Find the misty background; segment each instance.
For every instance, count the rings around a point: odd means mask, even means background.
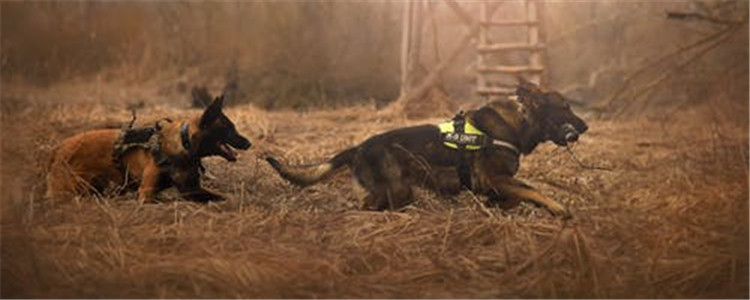
[[[399,97],[401,35],[405,3],[389,1],[367,2],[118,2],[86,1],[64,2],[21,1],[0,3],[2,18],[1,52],[2,80],[5,85],[18,83],[47,86],[73,79],[96,78],[107,81],[123,81],[133,83],[162,80],[164,94],[187,98],[192,85],[205,84],[218,93],[229,80],[236,80],[240,102],[251,102],[266,109],[325,107],[371,102],[386,103]],[[546,83],[589,107],[609,112],[627,110],[631,113],[715,101],[735,112],[739,105],[746,111],[748,84],[748,1],[642,1],[545,1],[541,17],[546,38]],[[421,40],[419,68],[427,73],[457,46],[460,36],[468,30],[460,18],[442,1],[422,2]],[[468,45],[456,62],[450,65],[441,78],[439,88],[456,101],[475,99],[475,45]],[[507,1],[496,12],[495,19],[513,19],[518,15],[517,2]],[[473,18],[478,16],[479,2],[458,2]],[[711,18],[666,18],[669,11],[691,13]],[[519,34],[512,30],[497,30],[497,40]]]

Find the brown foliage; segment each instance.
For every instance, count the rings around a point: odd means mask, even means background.
[[[402,212],[365,212],[357,210],[358,198],[346,171],[323,184],[301,189],[286,184],[259,158],[265,150],[281,154],[293,163],[315,162],[373,134],[409,124],[437,122],[439,118],[412,121],[381,119],[371,106],[309,112],[267,112],[247,105],[230,108],[226,112],[256,145],[233,165],[216,158],[206,160],[211,177],[206,184],[234,197],[228,202],[206,205],[175,201],[168,194],[160,205],[137,205],[135,195],[87,197],[54,204],[41,199],[46,156],[59,140],[83,129],[129,122],[130,115],[123,105],[136,93],[148,99],[161,99],[155,87],[100,86],[102,96],[89,96],[90,84],[78,88],[61,86],[49,90],[5,89],[2,101],[2,297],[191,297],[208,298],[223,297],[264,298],[287,297],[418,297],[669,298],[748,298],[748,128],[712,118],[710,110],[694,107],[673,118],[662,120],[600,121],[587,119],[591,128],[573,150],[583,162],[614,169],[610,171],[582,169],[564,151],[547,144],[523,160],[520,177],[572,209],[575,219],[566,223],[524,205],[511,211],[483,208],[470,192],[448,200],[421,191],[418,202]],[[166,116],[186,116],[197,112],[150,100],[139,113],[138,124]]]

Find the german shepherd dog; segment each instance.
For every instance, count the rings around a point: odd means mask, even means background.
[[[137,189],[139,202],[152,203],[156,193],[174,185],[185,199],[199,202],[216,201],[225,199],[222,195],[202,187],[200,183],[202,167],[201,158],[218,155],[231,162],[236,161],[236,154],[231,147],[244,150],[251,148],[251,142],[238,133],[233,123],[223,112],[223,95],[214,99],[199,116],[179,121],[162,123],[158,122],[152,127],[121,129],[101,129],[84,132],[64,140],[53,152],[47,180],[47,197],[71,196],[94,191],[100,192],[113,183],[128,188]]]
[[[371,137],[360,144],[339,153],[329,160],[321,164],[294,167],[284,165],[271,155],[265,159],[284,178],[292,183],[302,186],[313,184],[327,177],[342,166],[350,166],[358,182],[368,193],[364,200],[363,208],[372,210],[399,209],[412,202],[412,186],[419,185],[433,190],[442,195],[453,195],[465,188],[488,197],[487,204],[508,208],[515,206],[521,201],[528,201],[544,207],[554,215],[568,218],[571,214],[564,206],[540,193],[528,185],[513,177],[519,168],[520,155],[530,154],[538,144],[547,141],[563,146],[576,141],[587,129],[587,124],[571,111],[567,99],[557,92],[541,89],[536,85],[521,78],[515,95],[491,102],[477,109],[466,112],[461,118],[466,126],[472,126],[484,135],[484,141],[470,149],[471,145],[455,146],[464,138],[451,133],[440,132],[443,125],[424,125],[393,130]],[[447,138],[453,137],[453,147],[446,146]]]

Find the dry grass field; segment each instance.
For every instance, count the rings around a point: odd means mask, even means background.
[[[268,112],[249,105],[229,107],[226,112],[255,145],[234,164],[215,157],[205,160],[209,175],[203,183],[231,196],[229,201],[204,205],[175,200],[174,190],[161,194],[161,204],[137,205],[135,195],[87,197],[61,202],[44,201],[44,174],[50,151],[61,139],[81,131],[104,126],[120,126],[131,120],[127,106],[139,106],[137,124],[144,125],[157,118],[187,116],[201,111],[188,108],[187,96],[164,92],[149,84],[101,85],[94,82],[52,86],[47,89],[4,86],[2,103],[2,297],[109,298],[639,298],[748,298],[748,134],[746,105],[733,113],[745,122],[734,122],[708,107],[687,107],[655,119],[639,117],[606,120],[581,111],[590,128],[573,150],[577,158],[592,169],[576,163],[567,151],[547,143],[523,159],[519,177],[571,208],[575,218],[568,221],[556,220],[543,210],[526,205],[507,211],[481,206],[482,199],[467,192],[448,200],[421,190],[417,203],[400,212],[367,212],[358,210],[359,196],[348,171],[343,171],[324,183],[301,189],[283,182],[262,159],[264,152],[275,153],[293,164],[319,161],[376,133],[402,126],[439,121],[451,115],[415,120],[378,113],[372,105],[303,112],[282,111]]]

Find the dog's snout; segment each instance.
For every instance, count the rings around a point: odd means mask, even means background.
[[[579,129],[578,127],[578,132],[581,134],[585,133],[588,129],[588,127],[586,123],[585,122],[581,122],[580,127]]]
[[[580,118],[579,117],[575,117],[571,122],[575,129],[579,134],[583,134],[584,133],[588,130],[588,126],[586,122]]]
[[[237,149],[245,150],[249,149],[252,145],[252,142],[248,139],[244,137],[238,135],[229,140],[229,144],[233,147]]]
[[[241,149],[246,150],[250,148],[252,146],[252,142],[251,141],[247,139],[243,139],[243,142],[240,148]]]
[[[576,142],[578,140],[579,136],[579,134],[575,132],[570,132],[565,135],[565,140],[570,143],[572,142]]]
[[[578,140],[579,136],[579,131],[571,124],[567,123],[562,126],[562,131],[564,139],[567,142],[575,142]]]

